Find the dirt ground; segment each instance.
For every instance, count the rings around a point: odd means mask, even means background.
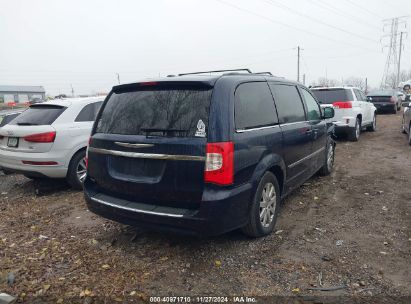
[[[336,152],[336,168],[331,177],[314,177],[284,201],[274,234],[260,239],[250,239],[235,231],[215,238],[197,239],[140,230],[103,219],[87,211],[82,193],[73,191],[58,183],[37,184],[19,175],[0,176],[0,291],[16,296],[20,301],[31,302],[37,299],[48,299],[56,303],[75,301],[90,303],[103,299],[108,303],[115,301],[148,301],[150,296],[233,296],[237,295],[262,296],[275,295],[300,300],[314,298],[328,299],[332,304],[338,299],[348,299],[348,304],[358,300],[369,303],[411,303],[411,148],[399,130],[401,117],[397,115],[379,115],[377,132],[363,132],[358,144],[339,139]],[[320,291],[315,288],[330,288],[338,290]]]

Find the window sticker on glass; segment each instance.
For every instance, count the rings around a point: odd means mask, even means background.
[[[195,134],[196,137],[206,137],[206,130],[205,132],[206,127],[203,121],[200,119],[197,124],[197,130]]]

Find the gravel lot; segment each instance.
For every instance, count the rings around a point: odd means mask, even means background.
[[[328,297],[332,303],[341,295],[351,303],[355,300],[372,303],[390,302],[411,301],[411,148],[399,130],[401,117],[397,115],[379,115],[377,133],[363,132],[358,144],[341,140],[337,143],[336,168],[331,177],[323,178],[316,176],[311,179],[284,202],[277,224],[276,232],[265,238],[249,239],[237,231],[214,238],[197,239],[140,230],[102,219],[87,211],[82,193],[70,190],[61,182],[36,183],[18,175],[0,176],[0,291],[13,295],[26,302],[42,299],[60,303],[74,300],[89,303],[101,299],[121,301],[146,300],[151,296],[168,295],[184,296],[197,295],[303,296]],[[322,287],[342,287],[332,291],[309,290]]]

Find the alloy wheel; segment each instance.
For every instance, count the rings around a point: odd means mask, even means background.
[[[78,180],[79,180],[82,184],[86,176],[87,171],[86,164],[86,159],[84,158],[82,158],[78,164],[77,169],[76,171]]]
[[[355,134],[357,139],[359,138],[360,134],[360,124],[357,120],[356,128],[355,132],[357,133]]]
[[[276,208],[276,204],[277,200],[276,191],[274,185],[271,183],[267,183],[264,187],[262,193],[260,201],[260,221],[263,227],[266,228],[270,226],[274,218]]]

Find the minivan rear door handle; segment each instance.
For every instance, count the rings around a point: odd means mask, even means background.
[[[301,130],[300,128],[300,132],[303,134],[307,134],[308,135],[312,134],[312,132],[311,128],[302,128]]]

